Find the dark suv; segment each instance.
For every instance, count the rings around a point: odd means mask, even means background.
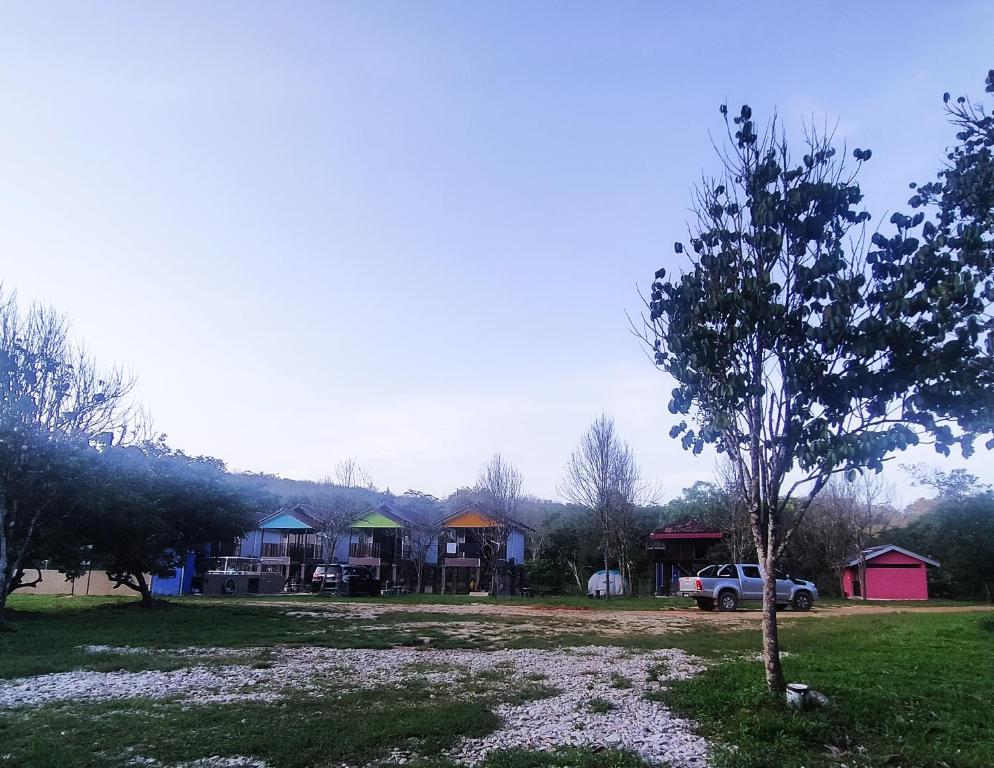
[[[358,566],[343,567],[339,590],[339,594],[345,596],[379,596],[381,592],[381,584],[380,579],[376,578],[371,568]]]

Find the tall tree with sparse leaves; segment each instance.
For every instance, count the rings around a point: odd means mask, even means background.
[[[64,524],[61,519],[74,504],[70,480],[78,476],[91,448],[120,443],[133,435],[136,412],[128,397],[133,382],[122,370],[101,370],[83,348],[71,340],[66,317],[38,303],[21,308],[15,295],[0,286],[0,623],[4,615],[7,597],[13,590],[27,585],[23,574],[35,555],[35,543],[49,529]]]
[[[507,545],[512,530],[517,523],[515,516],[523,482],[522,476],[513,463],[496,452],[481,469],[476,484],[476,493],[489,524],[480,529],[483,555],[487,562],[491,580],[490,595],[502,595],[504,588],[501,571],[501,561],[507,559]]]
[[[676,425],[670,433],[697,454],[709,443],[734,462],[737,488],[748,505],[757,556],[765,572],[763,603],[763,652],[767,685],[775,693],[785,689],[777,632],[774,567],[808,507],[833,474],[880,470],[887,457],[914,444],[930,443],[943,455],[956,445],[969,456],[977,438],[994,430],[994,374],[991,307],[994,296],[994,255],[991,244],[994,219],[994,119],[963,98],[949,109],[959,140],[937,180],[918,188],[909,203],[917,212],[892,216],[893,234],[876,233],[867,245],[863,236],[867,220],[856,175],[871,151],[855,149],[855,166],[849,168],[828,137],[809,130],[801,159],[795,159],[776,117],[761,131],[748,105],[732,120],[721,107],[729,133],[722,176],[697,188],[687,271],[671,280],[659,269],[649,296],[646,340],[654,346],[655,363],[676,380],[669,406],[671,413],[693,417]]]

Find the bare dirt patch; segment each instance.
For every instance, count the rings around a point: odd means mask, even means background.
[[[719,624],[724,628],[735,629],[750,625],[753,616],[746,612],[731,614],[710,614],[694,611],[642,611],[587,609],[490,603],[429,604],[373,602],[314,601],[305,607],[290,601],[259,601],[256,605],[287,609],[287,615],[310,618],[338,618],[373,620],[396,614],[413,614],[449,616],[468,616],[493,620],[492,629],[503,621],[513,620],[500,635],[531,631],[574,634],[590,632],[593,627],[599,635],[658,634],[686,631],[703,622]],[[414,620],[390,625],[399,628],[414,629],[431,625],[459,631],[462,622],[448,620],[437,623],[426,620]],[[480,625],[474,622],[473,626],[479,631]]]
[[[695,609],[639,610],[607,610],[594,607],[583,608],[537,604],[532,605],[483,602],[445,604],[435,603],[392,603],[387,599],[381,602],[311,601],[304,610],[298,601],[258,601],[253,605],[289,608],[288,615],[303,616],[319,618],[329,616],[375,619],[387,614],[406,613],[473,615],[501,618],[529,619],[541,622],[552,620],[562,625],[588,628],[594,624],[607,630],[622,633],[645,631],[663,633],[701,624],[735,625],[736,629],[762,620],[762,613],[756,607],[729,613],[716,611],[708,612]],[[973,611],[994,611],[994,607],[979,605],[947,606],[921,606],[854,603],[842,606],[816,607],[808,612],[781,611],[785,618],[801,618],[894,613],[939,613]]]

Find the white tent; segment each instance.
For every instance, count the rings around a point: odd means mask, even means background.
[[[602,597],[608,594],[608,588],[610,588],[610,596],[621,596],[625,594],[624,581],[619,571],[615,570],[611,570],[607,572],[601,570],[594,573],[588,581],[587,594],[593,597]]]

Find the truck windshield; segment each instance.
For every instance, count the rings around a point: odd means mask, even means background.
[[[737,572],[735,566],[730,564],[727,564],[722,566],[718,569],[717,576],[721,578],[737,578]]]

